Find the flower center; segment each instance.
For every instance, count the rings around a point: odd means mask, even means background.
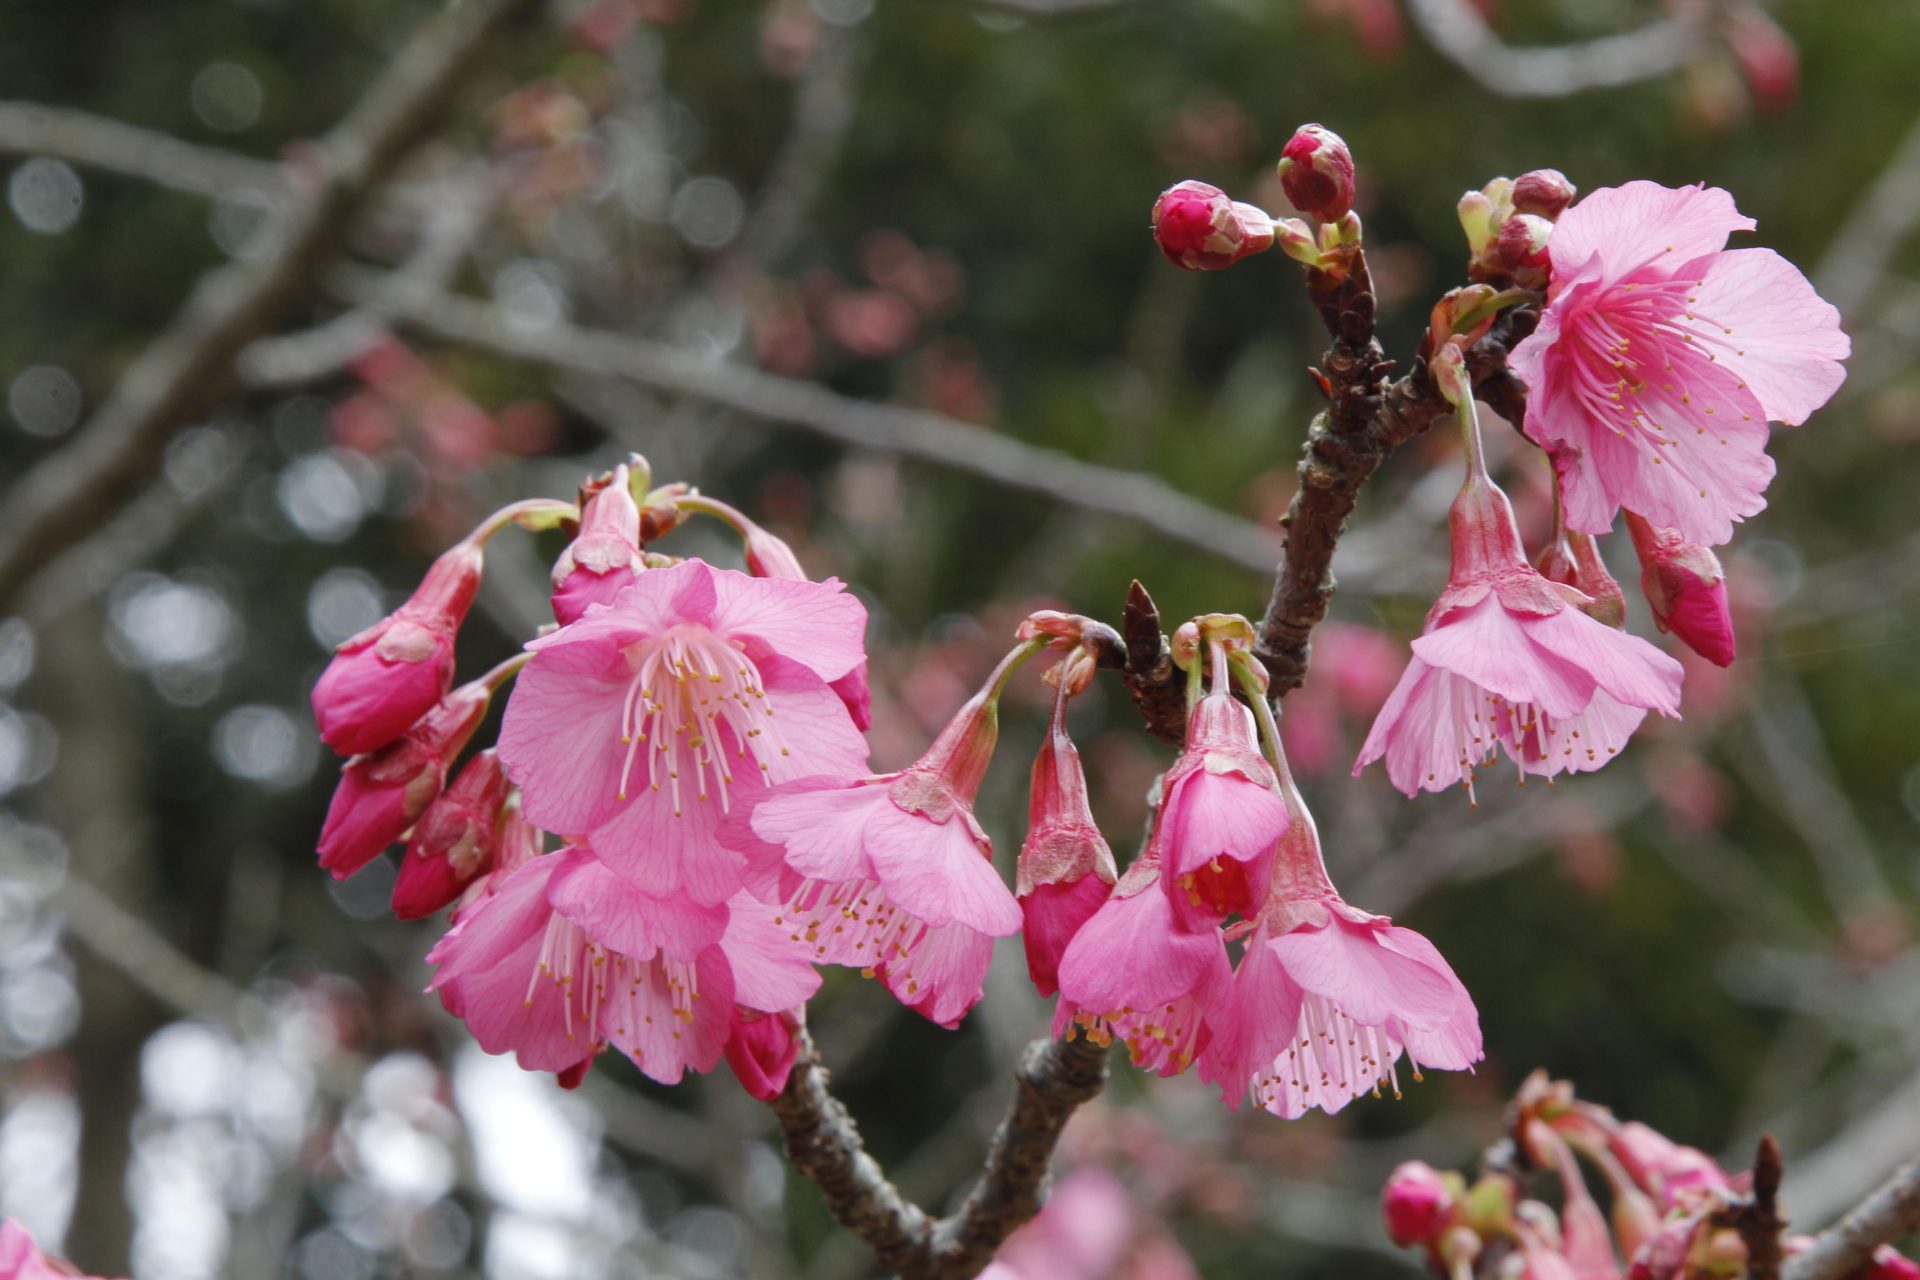
[[[1198,1002],[1189,995],[1146,1011],[1128,1007],[1103,1013],[1077,1009],[1067,1035],[1071,1038],[1077,1026],[1096,1044],[1106,1048],[1116,1037],[1127,1044],[1133,1065],[1167,1076],[1184,1072],[1203,1047],[1200,1042],[1204,1026],[1203,1012]]]
[[[734,781],[733,762],[751,760],[762,774],[770,772],[774,760],[790,754],[773,721],[774,709],[755,664],[744,652],[705,627],[682,625],[630,648],[627,657],[635,670],[627,689],[620,725],[621,743],[626,749],[620,777],[619,799],[627,799],[644,753],[645,781],[650,790],[660,791],[663,779],[671,795],[675,817],[682,813],[682,772],[686,770],[701,802],[716,790],[723,810],[729,806],[728,788]]]
[[[925,923],[892,903],[874,880],[833,883],[809,880],[802,885],[774,921],[790,931],[791,940],[811,947],[810,961],[860,967],[864,976],[874,977],[881,968],[909,963],[913,949],[927,931]]]
[[[1331,1111],[1365,1091],[1380,1095],[1380,1085],[1386,1084],[1397,1100],[1401,1095],[1395,1065],[1403,1046],[1382,1027],[1357,1025],[1340,1007],[1320,994],[1306,993],[1294,1040],[1274,1060],[1269,1071],[1256,1074],[1251,1084],[1254,1097],[1262,1106],[1289,1114],[1318,1105]],[[1422,1079],[1417,1064],[1413,1064],[1414,1080]]]
[[[568,1040],[583,1033],[596,1050],[609,1038],[628,1043],[659,1017],[692,1022],[694,1001],[700,999],[695,966],[660,953],[643,962],[594,942],[578,925],[556,913],[549,919],[535,969],[529,979],[524,1005],[530,1009],[544,978],[559,993]],[[674,1040],[682,1038],[677,1026],[671,1033]]]

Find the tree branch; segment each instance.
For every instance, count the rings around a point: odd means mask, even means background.
[[[218,200],[239,188],[278,193],[286,187],[286,175],[281,165],[187,142],[164,133],[70,109],[20,101],[0,101],[0,152],[49,156],[189,194]]]
[[[1687,65],[1707,44],[1706,22],[1697,19],[1671,18],[1651,23],[1635,31],[1564,46],[1517,48],[1505,44],[1467,0],[1407,0],[1408,13],[1433,47],[1489,91],[1502,96],[1522,98],[1565,97],[1592,90],[1619,87],[1669,74]]]
[[[261,262],[220,268],[201,281],[180,317],[135,359],[111,394],[73,441],[32,468],[0,502],[0,610],[10,604],[24,583],[54,556],[104,523],[119,504],[146,487],[168,439],[211,407],[231,384],[236,357],[248,342],[268,331],[314,290],[319,273],[357,212],[410,148],[432,128],[497,30],[537,7],[537,0],[465,0],[418,32],[347,117],[317,144],[292,184],[299,192],[279,231],[278,244]]]
[[[505,356],[591,374],[608,375],[726,408],[760,420],[799,426],[855,446],[929,461],[1085,509],[1147,525],[1166,538],[1260,573],[1270,568],[1277,541],[1259,526],[1221,511],[1146,474],[1099,466],[927,411],[852,399],[815,384],[708,359],[673,346],[605,331],[558,324],[535,332],[510,330],[492,306],[436,290],[421,289],[382,273],[347,268],[334,274],[330,286],[345,299],[423,333]]]
[[[1782,1280],[1840,1280],[1866,1264],[1877,1247],[1920,1230],[1920,1160],[1905,1166],[1834,1227],[1820,1234],[1809,1249],[1786,1262],[1780,1273]]]

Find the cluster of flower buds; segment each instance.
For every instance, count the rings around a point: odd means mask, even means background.
[[[1153,207],[1154,239],[1171,262],[1186,270],[1218,270],[1276,246],[1297,262],[1320,269],[1337,269],[1340,251],[1360,244],[1362,226],[1353,211],[1354,165],[1350,150],[1336,133],[1312,123],[1298,130],[1284,149],[1278,167],[1284,191],[1294,206],[1320,223],[1318,233],[1300,218],[1275,218],[1253,205],[1236,201],[1220,188],[1191,179],[1164,190]]]
[[[1467,192],[1460,200],[1456,209],[1470,248],[1469,275],[1474,281],[1539,290],[1547,287],[1551,265],[1548,242],[1556,221],[1574,201],[1578,190],[1559,170],[1543,169],[1525,173],[1518,179],[1496,178],[1479,190]]]
[[[1316,1107],[1331,1112],[1384,1085],[1398,1093],[1398,1062],[1404,1053],[1417,1080],[1421,1065],[1463,1070],[1482,1057],[1477,1012],[1451,968],[1424,937],[1345,903],[1327,875],[1313,821],[1288,770],[1265,693],[1267,680],[1252,655],[1253,629],[1244,617],[1210,614],[1183,624],[1174,637],[1174,660],[1188,675],[1189,722],[1183,752],[1162,778],[1147,846],[1068,944],[1060,961],[1056,1032],[1126,1041],[1135,1064],[1170,1077],[1194,1065],[1233,1108],[1246,1096],[1274,1114],[1292,1118]],[[1227,953],[1229,939],[1246,943],[1236,967]]]

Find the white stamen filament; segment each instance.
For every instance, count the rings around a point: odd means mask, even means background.
[[[730,787],[735,781],[723,744],[722,731],[732,736],[737,760],[751,760],[763,774],[771,774],[778,759],[791,754],[779,731],[764,683],[753,661],[733,644],[703,626],[683,625],[631,647],[628,657],[634,669],[625,695],[620,722],[620,741],[625,750],[619,780],[619,797],[626,800],[639,754],[646,743],[646,786],[658,792],[664,771],[675,817],[683,813],[682,760],[700,802],[716,794],[723,812],[730,806]]]

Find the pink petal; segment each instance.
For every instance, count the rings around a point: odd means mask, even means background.
[[[1416,655],[1378,715],[1352,771],[1356,777],[1366,765],[1385,756],[1390,782],[1410,798],[1423,789],[1436,792],[1470,781],[1476,768],[1496,754],[1498,744],[1493,732],[1494,708],[1487,693],[1469,680],[1430,666]]]
[[[1042,997],[1051,997],[1058,992],[1058,969],[1061,958],[1073,937],[1107,899],[1112,888],[1097,875],[1087,874],[1076,880],[1040,884],[1019,901],[1023,917],[1022,935],[1031,980]]]
[[[953,1029],[983,994],[983,979],[992,959],[993,939],[957,923],[926,931],[905,960],[897,958],[888,961],[884,972],[887,987],[900,1001],[942,1027]]]
[[[769,782],[776,785],[806,776],[835,775],[850,780],[867,772],[870,749],[841,696],[803,664],[776,656],[758,664],[767,694],[765,703],[772,713],[764,722],[786,748],[765,773]],[[740,768],[749,767],[748,762],[740,761]]]
[[[787,867],[807,878],[833,883],[866,879],[872,868],[862,846],[865,823],[884,808],[895,811],[884,786],[855,786],[823,790],[785,788],[765,796],[751,811],[751,828],[759,839],[784,847]]]
[[[670,792],[664,788],[642,790],[605,822],[590,831],[592,848],[607,867],[652,897],[663,899],[684,895],[701,906],[718,906],[743,887],[746,858],[717,839],[725,814],[716,798],[684,796],[677,808]],[[755,778],[742,778],[735,793],[740,802],[763,785]]]
[[[580,645],[538,653],[518,675],[503,718],[498,753],[509,776],[523,791],[523,810],[530,821],[548,830],[574,834],[586,832],[610,817],[619,806],[620,777],[625,749],[621,742],[621,716],[629,675],[617,651],[601,645]],[[644,778],[645,759],[638,761]]]
[[[1550,248],[1555,262],[1577,263],[1596,255],[1603,261],[1608,278],[1618,280],[1651,262],[1675,269],[1696,257],[1722,249],[1730,232],[1752,230],[1755,222],[1739,214],[1732,196],[1724,190],[1697,185],[1673,189],[1645,180],[1592,191],[1560,216],[1553,231]]]
[[[1772,250],[1756,248],[1717,253],[1704,264],[1704,276],[1689,308],[1701,321],[1693,327],[1714,343],[1719,360],[1749,384],[1770,419],[1797,425],[1828,401],[1846,376],[1838,362],[1850,354],[1850,342],[1836,309],[1818,296],[1801,271]]]
[[[1485,1057],[1477,1010],[1468,992],[1435,946],[1418,932],[1395,925],[1377,930],[1378,945],[1423,965],[1446,981],[1453,994],[1453,1009],[1435,1026],[1408,1025],[1404,1033],[1405,1046],[1419,1064],[1447,1070],[1465,1070]]]
[[[1473,606],[1451,614],[1411,644],[1415,655],[1432,666],[1446,670],[1510,701],[1535,703],[1560,715],[1577,714],[1590,700],[1596,683],[1590,674],[1546,656],[1527,639],[1534,616],[1524,622],[1507,611],[1496,595],[1490,594]]]
[[[713,627],[724,634],[757,639],[768,651],[805,665],[825,681],[837,681],[865,662],[864,639],[867,611],[835,578],[822,583],[803,580],[756,578],[729,570],[714,570],[712,579],[716,597],[713,613]]]
[[[1253,1087],[1256,1078],[1272,1072],[1275,1062],[1294,1041],[1299,1025],[1304,992],[1288,975],[1284,965],[1270,948],[1257,942],[1249,948],[1234,975],[1232,990],[1235,1014],[1230,1035],[1215,1037],[1200,1060],[1200,1077],[1219,1086],[1224,1101],[1235,1111]]]
[[[1645,709],[1620,703],[1604,691],[1598,691],[1589,707],[1579,716],[1561,720],[1539,717],[1529,724],[1511,726],[1502,734],[1511,755],[1526,773],[1552,778],[1563,772],[1588,772],[1602,767],[1623,749],[1646,715]]]
[[[1156,885],[1127,898],[1111,897],[1078,932],[1061,959],[1059,975],[1062,999],[1099,1015],[1130,1007],[1148,1008],[1170,1002],[1188,993],[1224,949],[1217,931],[1189,932],[1175,931],[1171,903]]]
[[[691,982],[670,976],[661,964],[650,964],[632,978],[612,986],[601,1019],[608,1041],[623,1051],[646,1076],[665,1084],[676,1084],[687,1070],[704,1073],[719,1064],[731,1027],[735,991],[727,960],[718,945],[703,951],[691,967]],[[676,981],[697,991],[699,997],[688,1002]]]
[[[797,1007],[812,997],[820,986],[820,975],[808,960],[805,948],[791,940],[790,931],[774,921],[777,910],[743,893],[728,902],[729,918],[720,946],[730,963],[734,984],[734,1001],[748,1008],[772,1014]]]
[[[1354,924],[1336,915],[1326,927],[1303,927],[1269,940],[1267,944],[1286,969],[1288,976],[1304,990],[1327,998],[1360,1026],[1385,1027],[1398,1038],[1406,1026],[1430,1029],[1441,1026],[1457,1012],[1456,986],[1450,970],[1438,973],[1426,963],[1382,944],[1377,926]]]
[[[958,812],[942,824],[901,810],[889,803],[884,809],[876,809],[863,827],[864,849],[877,878],[894,904],[936,929],[954,922],[991,936],[1007,936],[1019,931],[1022,917],[1016,900],[990,861],[990,850],[978,843]]]
[[[1553,615],[1529,620],[1525,625],[1526,637],[1544,654],[1561,660],[1587,674],[1596,684],[1624,704],[1657,710],[1670,717],[1678,714],[1684,672],[1679,662],[1644,640],[1608,626],[1571,607]]]
[[[660,950],[676,960],[691,961],[705,948],[719,941],[728,924],[728,909],[723,906],[703,905],[684,896],[663,898],[649,894],[614,872],[587,849],[573,848],[552,856],[555,865],[547,896],[554,909],[583,929],[595,942],[636,960],[647,960]]]
[[[1204,766],[1177,780],[1170,789],[1162,820],[1167,826],[1162,838],[1167,860],[1167,874],[1176,877],[1196,872],[1218,856],[1249,864],[1269,855],[1289,824],[1287,805],[1271,787],[1237,772],[1217,773]]]

